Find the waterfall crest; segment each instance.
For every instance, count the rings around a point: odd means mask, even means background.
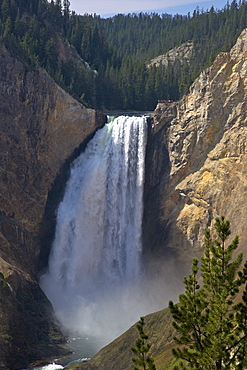
[[[57,316],[65,327],[94,335],[109,334],[108,342],[136,321],[142,313],[138,304],[139,283],[141,275],[141,259],[142,247],[141,236],[143,205],[142,199],[143,195],[145,152],[147,136],[147,117],[127,117],[121,116],[110,122],[97,132],[84,151],[72,164],[70,178],[67,183],[64,198],[60,204],[57,213],[57,223],[54,242],[52,248],[47,273],[41,277],[40,285],[53,305]]]

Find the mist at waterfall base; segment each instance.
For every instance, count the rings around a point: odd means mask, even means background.
[[[93,352],[95,352],[125,331],[143,315],[164,307],[164,291],[156,279],[146,278],[142,264],[142,235],[143,195],[145,160],[145,153],[147,137],[147,117],[126,117],[122,116],[114,119],[97,132],[84,151],[72,164],[70,178],[67,183],[64,198],[57,211],[57,223],[55,237],[50,256],[48,271],[41,277],[40,284],[43,290],[52,303],[56,316],[66,331],[87,337],[100,339]]]

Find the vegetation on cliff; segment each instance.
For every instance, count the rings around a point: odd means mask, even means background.
[[[46,69],[53,78],[72,95],[83,103],[95,108],[153,110],[158,99],[178,99],[185,92],[201,70],[210,65],[220,51],[229,51],[240,33],[247,25],[247,2],[242,0],[238,3],[234,0],[222,9],[201,10],[197,7],[193,13],[185,16],[164,14],[149,13],[131,14],[126,15],[118,14],[112,18],[102,19],[96,15],[87,15],[79,16],[70,11],[70,2],[58,0],[49,2],[45,0],[0,0],[0,37],[14,55],[25,60],[29,66],[40,66]],[[151,59],[188,41],[193,42],[194,50],[192,58],[182,63],[179,57],[167,66],[161,65],[147,68],[147,64]],[[61,57],[61,46],[58,40],[62,37],[64,43],[69,42],[85,62],[79,63],[75,55]]]
[[[198,260],[194,258],[190,275],[184,279],[185,293],[180,295],[179,303],[175,304],[171,301],[169,305],[174,320],[173,324],[180,337],[173,338],[181,347],[172,350],[175,358],[183,360],[173,369],[201,369],[206,370],[245,369],[247,364],[247,284],[240,303],[233,305],[236,295],[247,280],[247,262],[245,265],[243,271],[239,270],[243,257],[242,252],[232,262],[232,256],[238,245],[238,237],[235,237],[231,244],[227,247],[226,240],[230,234],[230,223],[223,218],[216,218],[215,228],[218,240],[212,241],[209,229],[205,234],[205,248],[204,255],[201,260],[202,286],[201,288],[198,281]]]

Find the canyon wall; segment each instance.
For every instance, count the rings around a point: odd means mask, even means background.
[[[202,254],[205,229],[213,225],[215,217],[223,215],[231,222],[232,236],[239,235],[240,239],[240,246],[239,251],[243,251],[247,259],[247,235],[245,227],[245,221],[247,217],[247,205],[246,201],[247,187],[247,33],[245,29],[238,39],[236,44],[229,53],[223,53],[219,54],[212,66],[201,73],[191,87],[189,92],[178,102],[165,102],[158,105],[153,116],[153,124],[147,153],[146,208],[144,219],[144,238],[146,250],[151,248],[153,253],[160,255],[173,255],[187,268],[190,264],[192,258]]]
[[[0,325],[0,368],[20,368],[21,364],[26,365],[26,362],[58,352],[55,343],[53,346],[54,337],[61,337],[51,320],[52,312],[50,305],[37,284],[37,271],[40,258],[41,244],[44,258],[48,258],[52,219],[45,217],[51,196],[59,198],[63,185],[58,186],[59,181],[64,183],[64,176],[66,176],[65,163],[69,163],[76,150],[80,150],[81,144],[89,139],[96,129],[105,123],[105,116],[91,109],[87,109],[75,100],[55,83],[44,70],[30,68],[11,56],[4,46],[0,44],[0,213],[0,281],[0,314],[3,319]],[[43,341],[43,351],[39,348]]]

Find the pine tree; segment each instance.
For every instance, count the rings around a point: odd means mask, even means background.
[[[247,262],[242,271],[238,272],[244,255],[240,254],[232,262],[232,255],[239,245],[237,236],[227,248],[226,241],[230,234],[230,223],[223,218],[216,218],[215,227],[217,238],[213,243],[208,229],[205,233],[205,248],[204,255],[201,260],[201,268],[202,288],[198,282],[198,260],[194,258],[190,275],[184,279],[185,293],[179,296],[179,304],[169,303],[169,307],[174,320],[173,324],[179,335],[175,340],[181,347],[173,351],[175,358],[183,360],[173,369],[190,369],[213,370],[244,369],[247,362],[247,286],[243,294],[242,302],[234,306],[233,302],[240,287],[247,281]]]
[[[66,36],[67,34],[69,25],[70,11],[70,1],[68,0],[63,0],[63,8],[64,24],[64,30]]]
[[[140,317],[140,319],[136,326],[139,332],[139,338],[136,340],[135,345],[137,347],[132,347],[131,349],[133,353],[137,356],[136,358],[132,358],[132,360],[135,365],[134,370],[156,370],[155,363],[154,365],[154,360],[149,356],[146,354],[150,351],[151,344],[145,344],[148,337],[144,332],[144,327],[145,323],[144,321],[144,317]]]
[[[1,20],[4,22],[6,21],[9,16],[10,18],[10,5],[8,0],[3,0],[1,3],[1,7],[0,12],[1,16]]]

